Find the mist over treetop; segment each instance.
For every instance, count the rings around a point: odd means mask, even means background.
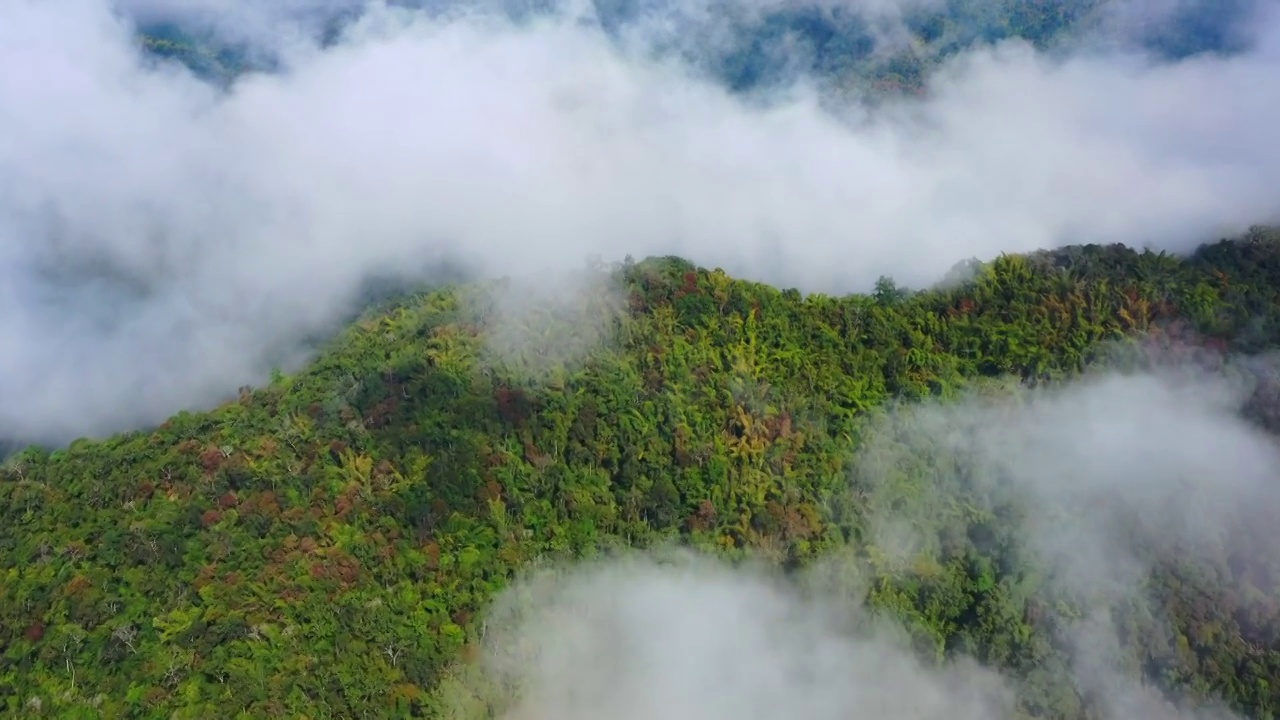
[[[1280,705],[1280,255],[1280,143],[1280,17],[1273,2],[1177,0],[737,0],[367,2],[363,0],[0,0],[0,387],[0,714],[27,717],[428,717],[452,720],[834,720],[885,716],[915,720],[1275,720]]]

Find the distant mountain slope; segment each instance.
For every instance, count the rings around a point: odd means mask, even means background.
[[[904,622],[923,658],[969,653],[1018,679],[1019,706],[1026,717],[1095,718],[1097,700],[1074,684],[1054,618],[1078,601],[1038,581],[1034,561],[1010,543],[1006,510],[986,509],[964,484],[936,488],[956,495],[933,521],[948,542],[920,550],[908,572],[892,566],[870,525],[869,508],[901,502],[932,482],[929,467],[907,468],[893,486],[850,473],[881,408],[894,400],[949,399],[983,386],[1000,398],[1021,384],[1053,384],[1105,359],[1148,362],[1179,352],[1253,351],[1280,346],[1280,234],[1258,228],[1246,238],[1207,246],[1188,260],[1116,247],[1080,247],[975,265],[970,279],[944,289],[910,293],[885,280],[873,296],[815,297],[741,281],[673,259],[653,259],[605,273],[573,305],[513,314],[500,284],[439,290],[387,304],[342,333],[312,366],[208,413],[181,413],[161,427],[51,451],[28,449],[7,461],[0,479],[0,709],[21,717],[414,717],[439,715],[479,641],[486,604],[517,569],[537,560],[676,540],[733,557],[757,556],[783,568],[803,567],[836,547],[854,551],[872,574],[868,602]],[[1256,718],[1274,718],[1280,696],[1280,568],[1257,566],[1247,574],[1222,559],[1203,567],[1155,547],[1151,587],[1173,626],[1167,630],[1141,608],[1115,609],[1131,631],[1122,649],[1131,673],[1163,688],[1219,696]],[[1249,410],[1259,423],[1277,418],[1273,385],[1260,375]],[[564,342],[594,328],[599,342],[570,348]]]
[[[242,54],[228,48],[220,48],[214,43],[207,40],[202,41],[189,35],[175,24],[149,25],[140,29],[139,41],[146,54],[160,60],[173,60],[181,63],[202,79],[224,87],[243,73],[253,69],[244,59]]]
[[[1125,42],[1171,60],[1208,52],[1236,52],[1243,49],[1242,22],[1254,6],[1253,0],[1233,0],[1227,3],[1191,0],[1177,4],[1175,11],[1117,29],[1111,0],[948,0],[938,3],[907,4],[901,16],[890,14],[883,20],[839,4],[799,3],[764,5],[764,12],[746,11],[733,1],[707,3],[710,13],[730,33],[727,43],[686,45],[705,18],[684,17],[682,5],[662,0],[595,0],[593,6],[602,28],[615,37],[651,17],[675,17],[688,24],[672,36],[659,35],[655,50],[676,53],[736,91],[766,89],[799,73],[871,94],[919,90],[938,62],[969,49],[1011,39],[1022,39],[1043,50],[1068,47],[1086,40],[1118,40],[1110,35],[1121,33]],[[141,43],[154,56],[179,60],[205,79],[224,84],[244,72],[270,69],[270,63],[250,60],[244,48],[226,44],[205,28],[178,20],[145,22],[139,27]],[[329,43],[359,15],[350,3],[336,7],[330,17],[308,17]],[[438,14],[469,3],[401,0],[388,5]],[[508,3],[511,16],[523,20],[559,7],[555,2]],[[881,23],[896,28],[887,37]]]

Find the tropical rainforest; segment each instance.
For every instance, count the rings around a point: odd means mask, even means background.
[[[1208,244],[1188,258],[1118,246],[1081,246],[967,264],[938,288],[913,292],[884,279],[873,294],[831,298],[747,282],[671,257],[594,268],[571,304],[504,313],[503,283],[449,285],[406,294],[372,308],[301,371],[277,376],[211,412],[181,412],[159,427],[53,449],[30,447],[8,458],[0,477],[0,702],[9,715],[31,717],[483,717],[497,707],[481,696],[460,705],[458,679],[479,652],[487,603],[526,565],[675,543],[738,561],[754,559],[789,573],[835,551],[851,553],[874,577],[865,587],[867,605],[904,623],[914,652],[933,663],[966,653],[1016,679],[1021,717],[1093,718],[1092,699],[1073,684],[1050,607],[1073,603],[1036,578],[1035,558],[1018,552],[995,513],[979,508],[930,516],[948,542],[922,549],[905,570],[883,560],[867,509],[930,481],[929,463],[875,482],[853,471],[866,435],[890,405],[1055,386],[1096,366],[1156,365],[1177,354],[1222,358],[1274,348],[1280,340],[1280,232],[1258,227],[1244,237]],[[1122,650],[1135,676],[1172,694],[1219,698],[1255,718],[1275,718],[1280,702],[1280,566],[1184,565],[1176,553],[1159,556],[1147,580],[1169,629],[1135,607]],[[1275,379],[1258,375],[1246,412],[1257,425],[1280,432]],[[563,353],[560,339],[578,336],[595,327],[594,340]],[[949,496],[963,506],[969,490],[959,481]]]

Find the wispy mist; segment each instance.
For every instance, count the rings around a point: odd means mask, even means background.
[[[439,7],[430,12],[372,5],[340,32],[323,10],[350,11],[354,3],[308,4],[314,15],[298,22],[299,3],[201,2],[182,12],[273,55],[280,73],[243,75],[225,92],[177,65],[141,55],[130,19],[102,0],[12,1],[0,7],[0,108],[0,437],[55,441],[158,421],[178,409],[204,405],[300,356],[300,339],[325,331],[347,311],[369,277],[423,278],[436,261],[451,260],[487,274],[544,273],[582,265],[583,258],[674,253],[754,278],[811,290],[862,291],[883,273],[911,286],[933,282],[958,260],[1082,241],[1148,243],[1176,250],[1276,217],[1280,154],[1272,129],[1280,104],[1280,22],[1259,3],[1251,45],[1231,54],[1197,54],[1175,64],[1133,48],[1043,54],[1018,41],[959,54],[939,69],[922,97],[852,107],[805,77],[750,98],[734,94],[682,54],[653,53],[654,43],[677,36],[691,11],[641,13],[627,32],[606,31],[591,5],[543,14]],[[902,4],[880,3],[860,10],[886,39]],[[166,5],[132,0],[122,6],[151,22]],[[696,37],[713,43],[716,13],[708,9]]]
[[[1249,587],[1259,569],[1276,567],[1280,556],[1264,539],[1280,516],[1280,443],[1241,416],[1241,410],[1256,389],[1256,375],[1242,364],[1211,374],[1181,364],[1138,374],[1097,373],[1065,387],[943,406],[926,405],[889,412],[861,454],[855,482],[870,499],[867,512],[873,527],[892,529],[891,541],[910,536],[909,553],[938,553],[977,513],[992,530],[983,549],[1001,562],[1035,569],[1041,576],[1007,578],[1016,593],[1038,592],[1049,603],[1067,600],[1049,613],[1059,641],[1068,651],[1075,685],[1109,717],[1220,717],[1214,707],[1174,712],[1165,694],[1143,681],[1131,639],[1126,652],[1121,616],[1146,617],[1154,648],[1172,642],[1168,601],[1172,588],[1154,580],[1175,565],[1184,577],[1197,577],[1225,596],[1257,599],[1280,588]],[[1274,359],[1252,358],[1254,369],[1274,367]],[[1179,592],[1200,592],[1187,581]]]
[[[1208,581],[1222,597],[1265,599],[1275,588],[1249,588],[1250,568],[1275,566],[1280,556],[1267,540],[1280,514],[1280,446],[1237,415],[1250,384],[1200,373],[1104,374],[1057,390],[975,396],[960,403],[916,406],[885,413],[861,449],[852,488],[872,535],[790,579],[685,554],[635,555],[534,572],[501,595],[486,616],[485,653],[477,666],[460,668],[443,687],[455,717],[477,717],[485,704],[503,718],[712,718],[766,720],[783,717],[1024,718],[1013,698],[1033,685],[1043,693],[1049,676],[1082,717],[1199,719],[1236,717],[1211,697],[1193,702],[1144,669],[1136,652],[1159,652],[1173,638],[1170,593],[1198,593],[1189,579],[1208,567],[1218,574]],[[1038,631],[1053,642],[1062,666],[982,667],[961,638],[951,638],[938,662],[911,650],[909,622],[861,602],[879,578],[912,575],[925,558],[946,562],[963,542],[974,542],[996,570],[993,588],[1014,608],[1008,624],[1039,607]],[[1156,581],[1173,562],[1186,583],[1177,591]],[[884,564],[869,547],[898,549],[909,562]],[[996,635],[1014,630],[986,625],[982,632]],[[979,613],[973,624],[1002,622]],[[1147,622],[1134,638],[1133,617]]]
[[[852,598],[815,596],[761,574],[731,569],[698,557],[686,556],[664,564],[638,557],[534,577],[501,599],[490,621],[485,681],[468,689],[493,693],[502,717],[512,720],[615,718],[622,720],[690,719],[755,720],[802,716],[822,720],[857,717],[981,720],[1002,715],[1012,696],[999,677],[968,662],[933,669],[920,662],[890,633],[858,632],[851,621],[859,610]]]

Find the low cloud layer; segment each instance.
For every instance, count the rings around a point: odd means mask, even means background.
[[[1002,716],[1013,696],[997,675],[970,663],[930,669],[890,638],[856,634],[835,608],[856,611],[847,598],[813,598],[763,575],[737,571],[702,558],[684,557],[669,565],[640,557],[536,578],[502,598],[491,621],[494,633],[486,657],[489,687],[510,688],[509,703],[498,700],[504,720],[592,720],[607,717],[623,720],[770,720],[792,716],[831,720],[855,717],[979,720]]]
[[[973,398],[953,405],[926,405],[889,413],[870,433],[853,481],[872,527],[895,529],[872,540],[883,549],[895,544],[908,556],[941,557],[948,538],[963,537],[984,513],[1000,513],[1001,537],[980,552],[1006,567],[998,581],[1006,595],[1037,594],[1064,660],[1063,692],[1089,698],[1090,718],[1235,719],[1211,698],[1192,704],[1150,684],[1127,652],[1159,646],[1158,636],[1126,641],[1117,620],[1127,608],[1140,607],[1154,625],[1141,631],[1163,637],[1167,592],[1148,581],[1157,563],[1176,559],[1189,579],[1202,567],[1215,567],[1214,593],[1243,598],[1250,567],[1280,561],[1268,538],[1280,515],[1280,446],[1237,415],[1251,383],[1187,372],[1099,376],[1059,390]],[[784,717],[843,718],[1013,718],[1021,677],[984,668],[962,654],[937,664],[916,659],[894,619],[860,603],[876,574],[910,573],[852,560],[856,545],[789,580],[687,554],[632,556],[533,573],[503,594],[487,614],[483,660],[445,685],[452,717],[480,717],[480,699],[508,720],[559,718],[766,720]]]
[[[1180,364],[1138,374],[1097,373],[1060,389],[973,400],[949,406],[927,405],[890,412],[869,437],[854,481],[870,499],[868,513],[882,543],[886,537],[903,549],[902,561],[917,553],[935,553],[973,513],[989,513],[1002,537],[987,540],[1042,570],[1039,591],[1073,599],[1077,612],[1056,616],[1069,651],[1076,687],[1094,697],[1108,717],[1229,717],[1217,707],[1175,712],[1155,690],[1134,681],[1135,659],[1124,655],[1117,612],[1131,607],[1155,621],[1146,631],[1162,636],[1149,647],[1168,642],[1168,587],[1150,581],[1154,570],[1176,564],[1187,579],[1198,577],[1224,596],[1260,599],[1277,588],[1247,586],[1280,566],[1280,556],[1266,539],[1280,516],[1280,443],[1240,415],[1264,378],[1275,378],[1276,358],[1249,358],[1211,374]],[[1182,592],[1201,592],[1186,580]]]
[[[1272,128],[1280,103],[1280,21],[1259,13],[1255,43],[1246,53],[1196,56],[1172,65],[1129,50],[1049,58],[1018,42],[972,51],[941,68],[925,96],[875,108],[841,107],[805,82],[774,93],[766,104],[749,103],[675,61],[655,61],[642,47],[609,41],[587,10],[518,23],[485,11],[424,14],[375,6],[324,50],[260,3],[206,2],[200,5],[227,26],[269,28],[283,73],[245,76],[224,94],[177,66],[140,57],[127,19],[102,0],[16,0],[0,4],[0,66],[23,69],[0,79],[0,437],[57,442],[161,420],[177,410],[211,403],[241,384],[262,382],[270,366],[298,358],[300,340],[331,327],[371,277],[424,277],[435,261],[460,261],[484,273],[544,273],[581,265],[585,258],[674,253],[751,277],[810,290],[864,291],[883,273],[912,286],[936,281],[958,260],[1084,241],[1146,243],[1177,250],[1277,217],[1280,152]],[[138,13],[158,5],[135,0],[124,5]]]

